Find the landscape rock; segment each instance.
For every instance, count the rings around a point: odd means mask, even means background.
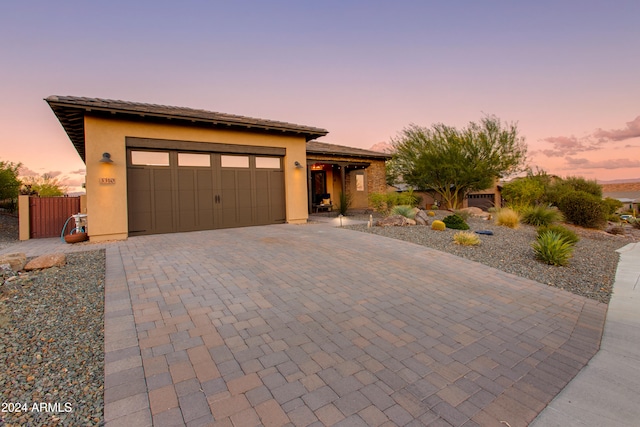
[[[408,218],[401,215],[391,215],[378,221],[376,225],[381,227],[392,226],[404,226],[409,225]]]
[[[19,271],[23,269],[26,263],[26,253],[14,253],[12,254],[0,255],[0,265],[5,264],[9,264],[13,271]]]
[[[420,210],[416,213],[415,217],[415,221],[417,225],[422,225],[424,226],[429,225],[429,217],[426,211],[422,210]]]
[[[491,214],[482,210],[482,209],[475,207],[467,207],[469,208],[464,208],[459,210],[463,212],[468,212],[471,216],[486,219],[491,216]]]
[[[56,266],[60,267],[66,264],[66,255],[62,253],[54,253],[40,256],[30,261],[24,267],[25,271],[44,269]]]

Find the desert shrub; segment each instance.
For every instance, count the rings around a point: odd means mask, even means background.
[[[602,200],[607,207],[608,214],[611,215],[615,214],[617,210],[623,207],[624,205],[621,201],[608,197],[607,197]]]
[[[607,213],[607,208],[602,199],[594,195],[581,191],[575,191],[564,196],[560,201],[558,206],[564,215],[566,220],[576,225],[588,228],[600,228],[606,223]]]
[[[392,215],[399,215],[403,216],[407,218],[414,219],[416,213],[413,207],[409,205],[396,205],[390,210],[389,214]]]
[[[579,241],[580,239],[577,234],[563,226],[559,225],[550,225],[546,226],[542,226],[537,229],[538,236],[544,233],[551,231],[561,236],[563,240],[573,245]]]
[[[435,212],[431,211],[429,211],[428,210],[427,215],[431,217],[435,217]]]
[[[471,215],[471,213],[467,210],[455,210],[454,213],[460,217],[465,221],[467,221]]]
[[[608,221],[616,223],[620,223],[621,221],[621,219],[619,215],[615,214],[609,214],[607,218]]]
[[[371,193],[369,196],[369,203],[372,208],[377,212],[382,212],[382,213],[386,212],[387,207],[386,206],[386,193]]]
[[[408,190],[400,193],[396,193],[397,195],[396,204],[401,205],[408,205],[412,207],[417,207],[423,199],[419,196],[413,193],[413,189],[408,189]]]
[[[562,221],[563,219],[562,213],[557,208],[551,208],[541,205],[537,205],[537,206],[525,208],[521,213],[522,217],[521,219],[523,223],[535,226],[543,226],[548,225]]]
[[[431,225],[431,228],[432,230],[443,231],[446,229],[446,226],[444,222],[439,220],[434,220]]]
[[[529,206],[537,204],[541,202],[545,191],[545,186],[541,180],[530,177],[516,178],[502,187],[501,194],[507,203],[520,206]]]
[[[495,218],[495,222],[497,225],[506,226],[515,229],[519,227],[520,215],[514,210],[510,208],[502,208],[496,213]]]
[[[636,219],[638,218],[633,218],[629,220],[628,219],[628,223],[633,227],[637,229],[640,229],[640,220]]]
[[[444,218],[443,221],[447,228],[453,229],[464,230],[468,230],[469,226],[462,217],[456,214],[452,214]]]
[[[536,258],[550,265],[563,266],[567,264],[573,253],[573,245],[564,240],[562,236],[553,231],[546,231],[538,236],[537,240],[532,245]]]
[[[468,231],[461,231],[454,234],[453,238],[456,244],[458,244],[466,246],[470,246],[479,245],[481,242],[479,237],[476,233]]]
[[[412,189],[401,193],[392,192],[384,193],[371,193],[369,196],[369,205],[377,212],[388,214],[394,206],[401,205],[408,205],[412,207],[416,207],[421,199],[420,197],[415,195]]]

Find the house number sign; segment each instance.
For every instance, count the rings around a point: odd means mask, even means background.
[[[115,184],[116,181],[115,178],[100,178],[100,184]]]

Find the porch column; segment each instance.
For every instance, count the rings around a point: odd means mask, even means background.
[[[313,213],[312,208],[313,199],[312,190],[312,182],[311,165],[315,163],[307,161],[307,177],[308,199],[308,213]]]
[[[338,163],[339,167],[340,165],[341,177],[342,193],[345,194],[346,194],[346,171],[347,163]]]

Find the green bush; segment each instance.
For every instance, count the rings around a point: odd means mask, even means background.
[[[607,197],[603,199],[603,200],[606,206],[607,206],[608,214],[611,215],[615,214],[617,210],[623,207],[624,205],[621,201],[608,197]]]
[[[640,220],[637,219],[637,218],[633,218],[629,220],[628,221],[628,222],[633,228],[640,229]]]
[[[431,228],[432,230],[443,231],[446,229],[446,226],[444,222],[439,220],[434,220],[431,225]]]
[[[594,195],[581,191],[575,191],[565,195],[560,201],[558,206],[564,215],[566,220],[576,225],[588,228],[601,228],[606,222],[608,209],[602,199]]]
[[[462,217],[456,214],[452,214],[444,218],[443,221],[447,228],[453,229],[464,230],[468,230],[469,226]]]
[[[416,213],[413,207],[408,205],[398,205],[393,207],[390,211],[390,215],[399,215],[403,216],[407,218],[414,219]]]
[[[510,182],[503,185],[501,192],[502,196],[508,204],[520,206],[530,206],[540,203],[545,192],[545,188],[544,184],[541,180],[534,177],[523,177],[521,178],[517,178]]]
[[[620,216],[616,214],[609,214],[607,218],[608,221],[616,223],[620,223],[622,222]]]
[[[408,205],[415,208],[421,200],[421,198],[413,193],[413,190],[409,190],[401,193],[392,192],[384,193],[371,193],[369,196],[369,202],[371,207],[377,212],[388,214],[394,206],[401,205]]]
[[[542,234],[549,232],[553,232],[561,236],[564,241],[573,245],[577,243],[580,239],[577,234],[563,226],[559,225],[549,225],[547,226],[542,226],[537,229],[538,238]]]
[[[525,208],[521,213],[521,220],[523,223],[535,226],[544,226],[559,222],[563,220],[562,212],[555,208],[549,208],[542,205]]]
[[[539,235],[536,241],[532,245],[536,258],[550,265],[562,266],[566,265],[573,254],[573,245],[564,240],[564,238],[559,234],[553,231],[546,231]]]

